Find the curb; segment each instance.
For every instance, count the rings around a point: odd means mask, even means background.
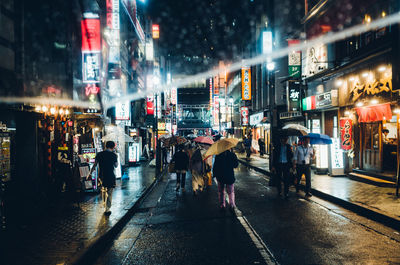
[[[311,191],[315,196],[338,205],[344,208],[360,215],[367,218],[380,223],[396,230],[400,230],[400,220],[371,209],[342,199],[312,188]],[[270,177],[271,173],[265,170],[256,167],[241,159],[238,159],[239,162],[246,166]],[[304,188],[304,185],[301,186]]]
[[[93,263],[93,262],[107,245],[112,242],[115,237],[119,234],[136,212],[139,207],[144,200],[147,196],[153,189],[157,185],[161,178],[166,172],[164,169],[159,176],[155,178],[153,182],[145,189],[142,192],[139,197],[123,216],[118,220],[116,224],[103,234],[95,237],[91,239],[87,246],[80,251],[71,258],[64,264],[80,265],[89,264]]]

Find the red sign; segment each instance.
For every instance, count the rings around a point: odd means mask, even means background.
[[[85,91],[85,95],[88,96],[93,95],[91,94],[96,95],[100,92],[100,87],[99,87],[95,84],[88,84],[87,86],[86,84]]]
[[[147,96],[147,115],[154,115],[154,97],[152,96]]]
[[[159,39],[159,25],[155,24],[153,24],[152,27],[152,33],[153,39]]]
[[[352,120],[349,118],[341,118],[340,121],[340,137],[341,141],[340,143],[341,149],[346,150],[351,150],[352,146]]]
[[[241,107],[241,109],[240,114],[241,112],[241,117],[242,125],[248,125],[249,123],[249,111],[248,107]]]
[[[85,18],[87,19],[82,19],[81,23],[82,37],[82,51],[99,51],[101,50],[100,39],[101,38],[100,33],[100,19],[96,18]]]

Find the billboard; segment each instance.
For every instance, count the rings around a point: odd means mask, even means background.
[[[99,83],[100,81],[101,58],[101,56],[100,52],[93,53],[91,52],[82,52],[82,57],[83,83]]]
[[[250,67],[242,67],[242,100],[251,100],[251,72]]]
[[[147,115],[154,115],[154,99],[153,95],[149,95],[148,97],[147,95],[146,105],[147,111]]]
[[[88,15],[90,14],[84,13],[84,17],[81,21],[82,44],[81,48],[83,52],[91,52],[95,51],[100,52],[101,50],[101,43],[100,24],[100,20],[97,15],[93,14]],[[86,17],[91,17],[89,18],[84,18]]]

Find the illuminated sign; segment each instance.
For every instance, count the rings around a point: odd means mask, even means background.
[[[263,31],[262,36],[262,53],[264,54],[273,52],[272,51],[273,45],[272,36],[272,32],[270,31]]]
[[[249,67],[243,67],[242,70],[242,100],[251,100],[251,71]]]
[[[255,114],[250,115],[250,125],[253,126],[257,125],[257,124],[261,123],[262,119],[263,121],[264,115],[263,113],[257,113]]]
[[[119,103],[121,102],[116,103],[115,108],[115,119],[118,120],[130,120],[130,103],[128,100],[127,102]]]
[[[81,22],[82,44],[82,51],[99,51],[101,50],[101,46],[100,25],[100,19],[98,18],[84,18]],[[89,13],[91,17],[98,17],[98,15],[93,14]],[[87,12],[83,15],[89,16]]]
[[[241,121],[242,125],[246,125],[245,126],[249,125],[249,111],[248,107],[241,107],[240,114],[241,112]]]
[[[87,84],[85,88],[85,94],[88,98],[91,95],[97,95],[100,91],[100,87],[95,84]]]
[[[341,117],[339,127],[340,125],[340,148],[347,151],[352,149],[352,120],[349,118],[342,118]]]
[[[154,99],[153,95],[149,95],[148,97],[147,95],[147,103],[146,101],[147,109],[147,115],[154,115]]]
[[[308,77],[309,76],[314,75],[328,68],[328,63],[327,46],[323,44],[319,45],[317,45],[313,47],[308,48],[307,50],[305,67],[304,68],[304,75]]]
[[[82,54],[82,58],[83,63],[82,68],[83,66],[83,82],[86,83],[96,83],[100,82],[100,75],[101,63],[100,65],[101,59],[101,54],[99,53],[86,53],[86,52]]]
[[[153,24],[152,27],[152,33],[153,39],[159,39],[159,25],[155,24]]]
[[[308,97],[303,99],[302,102],[302,109],[304,110],[308,110],[319,109],[334,106],[332,105],[337,105],[337,103],[335,99],[337,99],[337,95],[338,91],[336,90],[332,90],[329,92],[324,93],[317,95]]]
[[[301,78],[301,51],[291,51],[288,55],[288,72],[290,77],[295,78]],[[288,41],[288,46],[298,45],[300,42],[300,40],[290,39]]]
[[[171,103],[174,105],[178,104],[177,103],[177,88],[175,87],[173,87],[171,91]]]
[[[333,142],[331,146],[332,169],[341,169],[344,167],[343,162],[343,153],[341,149],[340,148],[340,142],[339,138],[332,138],[332,142]]]
[[[288,97],[287,96],[288,100],[287,104],[288,106],[288,112],[297,111],[301,110],[300,109],[300,82],[298,82],[288,81],[287,91]]]

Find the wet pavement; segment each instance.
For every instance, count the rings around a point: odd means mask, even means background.
[[[245,218],[265,246],[269,249],[280,264],[400,264],[400,236],[398,232],[339,207],[314,197],[308,200],[304,200],[304,194],[297,194],[291,190],[289,199],[277,198],[275,189],[268,186],[268,181],[264,175],[241,166],[236,171],[236,203],[243,216],[236,217],[231,211],[218,211],[216,184],[198,196],[193,196],[191,192],[175,194],[175,180],[166,180],[159,185],[115,241],[109,251],[100,256],[96,264],[100,265],[113,264],[267,264],[260,248],[252,239],[254,235],[239,222],[239,218]],[[190,191],[190,181],[188,175],[186,187]]]
[[[348,202],[358,205],[400,221],[400,198],[395,196],[395,189],[388,187],[381,187],[353,180],[346,176],[338,177],[333,177],[326,175],[317,175],[312,173],[312,188],[321,192]],[[265,159],[257,157],[257,155],[252,155],[251,159],[248,163],[253,166],[269,172],[269,168],[268,161]],[[245,156],[239,155],[240,159],[245,162]]]
[[[108,217],[103,214],[104,211],[100,195],[94,195],[94,197],[78,205],[76,204],[62,205],[62,207],[53,209],[53,211],[42,215],[42,217],[31,221],[21,228],[9,232],[6,238],[1,238],[2,248],[1,246],[0,264],[4,265],[13,264],[62,264],[76,255],[80,250],[84,248],[95,238],[101,235],[107,231],[118,222],[118,221],[138,199],[144,190],[151,185],[155,178],[155,169],[150,167],[142,166],[126,168],[126,172],[130,179],[117,180],[117,186],[114,190],[111,212],[113,213]]]

